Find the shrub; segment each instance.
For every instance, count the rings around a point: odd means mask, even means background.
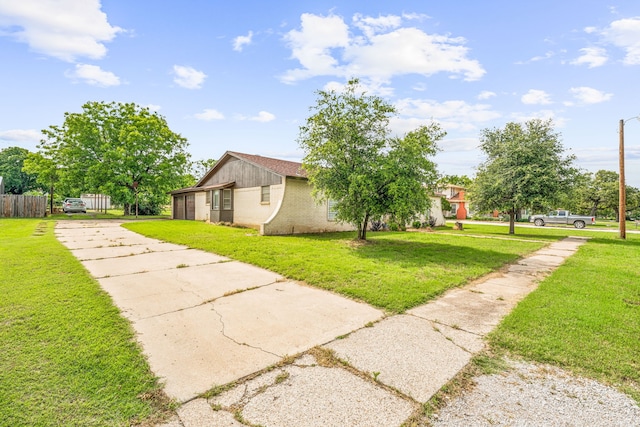
[[[375,220],[377,221],[371,221],[370,224],[370,231],[382,231],[385,227],[385,223],[379,220]]]
[[[413,221],[412,225],[414,229],[418,229],[421,228],[422,224],[421,221],[417,220],[416,220],[414,221]]]

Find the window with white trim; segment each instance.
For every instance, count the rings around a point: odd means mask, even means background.
[[[215,210],[219,210],[220,208],[220,191],[218,190],[213,190],[213,198],[212,209]]]
[[[225,210],[231,210],[232,208],[231,189],[223,189],[222,191],[223,205],[222,209]]]
[[[262,186],[261,189],[261,203],[268,204],[270,203],[270,186]]]

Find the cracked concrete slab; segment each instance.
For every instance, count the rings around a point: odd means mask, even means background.
[[[165,392],[170,396],[183,402],[193,398],[215,386],[228,383],[258,371],[281,360],[278,356],[233,340],[224,335],[224,326],[219,315],[210,303],[188,309],[136,321],[133,325],[153,372],[165,382]]]
[[[407,313],[421,318],[483,336],[491,331],[508,312],[512,308],[513,304],[492,295],[473,292],[465,288],[451,290],[436,300],[424,305],[407,311]]]
[[[384,315],[381,311],[364,304],[318,289],[290,282],[277,283],[247,292],[236,294],[214,302],[216,310],[225,321],[225,333],[239,342],[244,342],[282,356],[296,354],[318,345],[323,344],[365,325],[366,323],[380,319]]]
[[[264,384],[259,388],[249,385],[251,389],[257,391],[244,401],[237,401],[241,406],[241,416],[249,423],[266,427],[293,427],[362,426],[380,427],[399,426],[417,409],[417,405],[377,385],[372,381],[367,381],[340,368],[330,368],[318,366],[301,367],[290,365],[282,368],[281,372],[287,373],[270,384]]]
[[[499,277],[489,279],[483,282],[472,285],[468,289],[473,292],[477,292],[493,296],[497,299],[502,299],[511,302],[516,302],[520,300],[535,288],[536,282],[527,277],[520,274],[507,273]]]
[[[269,285],[282,279],[279,274],[235,261],[198,266],[103,278],[99,279],[100,284],[111,296],[114,302],[130,320],[136,320],[192,307],[238,291]]]
[[[399,315],[384,319],[370,327],[363,328],[342,339],[329,343],[325,347],[334,350],[337,357],[346,361],[357,369],[376,377],[378,381],[395,388],[419,402],[425,402],[470,361],[472,353],[460,347],[438,330],[437,326],[426,320],[407,315]]]

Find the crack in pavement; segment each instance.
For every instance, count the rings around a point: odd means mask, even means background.
[[[220,322],[222,326],[222,331],[221,329],[222,336],[226,338],[237,345],[241,346],[245,346],[250,348],[255,349],[274,356],[278,358],[283,358],[283,356],[264,349],[260,347],[251,345],[246,343],[242,343],[237,341],[233,338],[227,335],[225,331],[225,324],[222,315],[217,311],[213,302],[210,302],[213,311],[219,318]]]
[[[186,310],[199,307],[208,304],[213,303],[219,299],[229,297],[237,294],[272,285],[278,283],[282,283],[277,279],[274,281],[263,285],[250,287],[243,289],[238,290],[216,297],[203,301],[197,304],[157,314],[150,316],[140,318],[139,320],[144,320],[162,316],[169,314],[180,312]],[[182,288],[179,289],[186,293],[190,293],[200,298],[202,297],[195,291],[188,291]],[[156,295],[160,295],[164,292],[159,293],[149,294],[149,296]],[[139,298],[139,297],[128,299],[133,300]]]

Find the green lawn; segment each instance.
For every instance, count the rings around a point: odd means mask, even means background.
[[[121,317],[109,298],[67,249],[56,240],[53,231],[54,221],[44,220],[1,219],[0,224],[0,256],[1,262],[0,297],[0,426],[124,426],[151,420],[161,414],[163,403],[159,387],[136,343],[128,322]]]
[[[298,280],[361,300],[394,313],[400,312],[423,303],[449,289],[481,276],[542,247],[545,241],[557,240],[560,236],[518,236],[517,240],[510,239],[500,240],[466,237],[464,233],[473,233],[473,228],[463,233],[451,234],[415,232],[400,233],[386,232],[368,233],[369,244],[355,244],[355,233],[338,233],[286,236],[259,236],[255,230],[212,225],[199,222],[174,220],[127,223],[125,227],[148,236],[212,252],[269,269],[291,279]],[[485,226],[490,231],[482,233],[498,232],[495,227]]]

